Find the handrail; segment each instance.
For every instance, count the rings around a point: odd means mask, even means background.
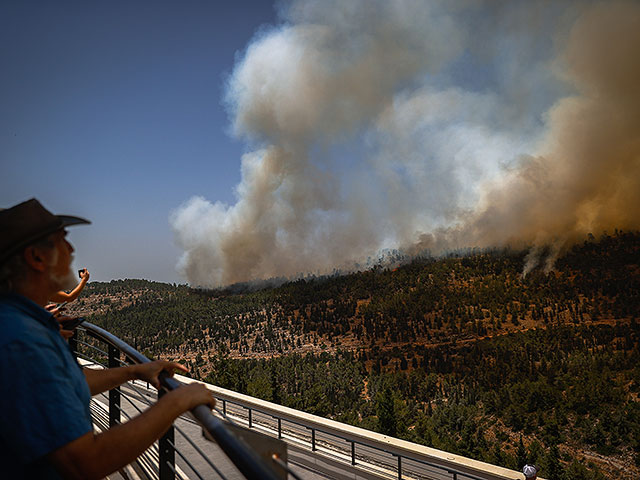
[[[200,405],[190,411],[202,428],[206,430],[243,475],[249,480],[278,480],[278,476],[273,471],[244,441],[236,436],[227,428],[222,420],[212,414],[208,407]],[[109,332],[89,322],[84,322],[82,326],[91,336],[107,343],[121,351],[134,363],[149,363],[149,359],[128,344]],[[166,372],[162,372],[159,378],[162,388],[170,392],[184,384],[168,375]]]
[[[296,425],[314,432],[321,433],[346,442],[351,445],[351,452],[345,451],[351,458],[351,465],[360,465],[364,462],[356,461],[356,446],[367,447],[394,457],[402,462],[406,460],[437,469],[443,476],[447,474],[454,478],[463,478],[467,480],[511,480],[522,477],[521,473],[502,467],[395,438],[290,408],[216,386],[210,386],[216,397],[223,402],[223,410],[233,404],[249,412],[246,421],[250,424],[251,412],[261,414],[278,422],[272,427],[279,439],[285,421],[288,426]],[[313,435],[311,439],[311,451],[315,451],[313,445]],[[398,466],[396,472],[402,469]],[[234,411],[236,415],[240,412]]]
[[[213,417],[208,408],[203,406],[208,416],[212,416],[223,428],[222,435],[235,437],[251,453],[256,452],[244,443],[244,437],[238,439],[234,434],[235,427],[256,431],[263,438],[270,437],[276,442],[287,444],[284,451],[288,458],[282,466],[274,456],[278,455],[270,447],[268,451],[276,469],[281,468],[289,474],[289,478],[297,478],[290,466],[330,476],[339,468],[350,474],[369,479],[393,478],[413,480],[431,478],[458,480],[510,480],[523,477],[519,472],[398,439],[296,410],[205,383],[222,408],[215,410],[223,417]],[[181,456],[180,466],[188,466],[200,479],[205,478],[182,455],[173,439],[174,430],[182,435],[221,479],[226,477],[210,462],[221,463],[213,458],[217,453],[205,454],[194,445],[176,423],[155,446],[155,465],[160,466],[159,479],[187,478],[183,472],[179,474],[173,467],[179,468],[173,457],[174,453]],[[77,347],[81,345],[109,356],[109,365],[148,362],[146,357],[118,338],[97,326],[87,323],[77,329],[107,345],[108,353],[97,348],[94,342],[83,342],[74,336],[70,341],[73,350],[82,355]],[[119,395],[131,403],[124,391],[109,391],[109,422],[120,422],[120,413],[125,413],[120,407]],[[175,382],[174,387],[200,381],[178,375],[168,377],[162,376],[162,390],[172,388],[169,384]],[[233,457],[220,442],[221,451],[240,469],[249,459],[244,454]],[[192,415],[180,418],[192,425],[200,425],[210,437],[217,440],[214,434]],[[260,473],[256,475],[240,470],[248,478],[276,478]],[[269,458],[259,457],[258,462],[269,467]],[[229,424],[234,427],[230,432]]]

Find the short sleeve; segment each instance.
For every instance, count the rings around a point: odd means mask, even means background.
[[[9,451],[4,453],[9,454],[22,463],[30,463],[87,433],[92,430],[91,420],[87,416],[87,399],[82,396],[83,388],[88,391],[88,387],[78,382],[85,382],[77,365],[70,364],[61,357],[57,346],[45,342],[33,343],[15,341],[4,346],[0,355],[0,381],[5,390],[0,396],[0,411],[4,412],[0,419],[0,433],[3,437],[2,442]]]

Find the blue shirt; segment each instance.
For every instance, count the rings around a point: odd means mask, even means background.
[[[27,298],[17,295],[1,295],[0,301],[0,424],[0,476],[7,478],[36,478],[41,479],[60,478],[57,473],[44,457],[64,445],[93,430],[89,406],[91,395],[83,373],[72,354],[67,343],[60,334],[58,323],[51,314]]]

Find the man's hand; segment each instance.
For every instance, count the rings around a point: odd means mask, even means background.
[[[66,340],[67,340],[72,337],[73,337],[74,333],[74,331],[72,330],[66,330],[61,328],[60,331],[61,336]]]
[[[56,318],[60,317],[66,308],[65,304],[67,303],[65,301],[64,303],[59,305],[55,303],[50,303],[45,306],[45,310],[46,310],[52,314]]]
[[[90,277],[90,274],[88,270],[89,269],[84,268],[80,277],[83,281],[84,279],[87,283]]]
[[[206,405],[212,409],[215,407],[215,400],[213,394],[204,384],[198,383],[191,383],[189,384],[185,384],[166,394],[164,398],[170,398],[172,402],[176,402],[176,404],[181,406],[181,410],[188,411],[200,405]]]
[[[177,363],[164,360],[158,360],[152,362],[134,365],[131,367],[137,380],[138,379],[151,383],[156,389],[160,388],[158,377],[161,371],[166,370],[171,377],[176,369],[184,372],[188,372],[187,368]]]
[[[138,379],[151,383],[157,390],[160,386],[158,377],[161,371],[166,370],[169,375],[173,375],[174,370],[179,370],[185,372],[189,372],[186,368],[180,364],[163,360],[121,367],[104,369],[93,369],[85,368],[84,373],[92,395],[94,395],[114,388],[128,381]]]
[[[67,330],[62,327],[62,323],[67,320],[73,320],[73,317],[66,316],[62,313],[66,307],[63,306],[59,307],[54,303],[46,305],[45,309],[51,313],[61,326],[60,333],[65,340],[67,340],[72,337],[74,333],[73,330]]]

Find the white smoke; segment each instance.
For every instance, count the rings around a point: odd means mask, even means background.
[[[230,206],[196,197],[187,202],[170,216],[178,244],[185,252],[178,265],[191,284],[207,286],[346,268],[386,247],[442,248],[554,242],[559,245],[579,234],[617,220],[623,228],[637,221],[637,215],[608,215],[615,205],[597,206],[603,195],[597,179],[589,180],[585,165],[601,173],[602,159],[590,154],[583,160],[578,139],[571,138],[577,115],[602,114],[612,108],[628,107],[592,99],[592,93],[626,88],[625,102],[637,93],[637,82],[607,84],[609,77],[602,69],[636,76],[638,40],[632,27],[639,17],[636,2],[592,7],[588,2],[495,2],[383,0],[321,1],[293,1],[283,13],[282,24],[252,40],[229,80],[228,99],[234,130],[253,150],[241,158],[242,181],[237,188],[237,202]],[[601,39],[601,28],[624,46],[619,58],[590,60],[588,48],[600,48],[588,35]],[[623,141],[635,135],[630,116],[621,122]],[[624,204],[635,193],[628,187],[615,202]],[[630,166],[629,156],[619,160],[619,169]],[[613,138],[603,138],[605,149]]]

